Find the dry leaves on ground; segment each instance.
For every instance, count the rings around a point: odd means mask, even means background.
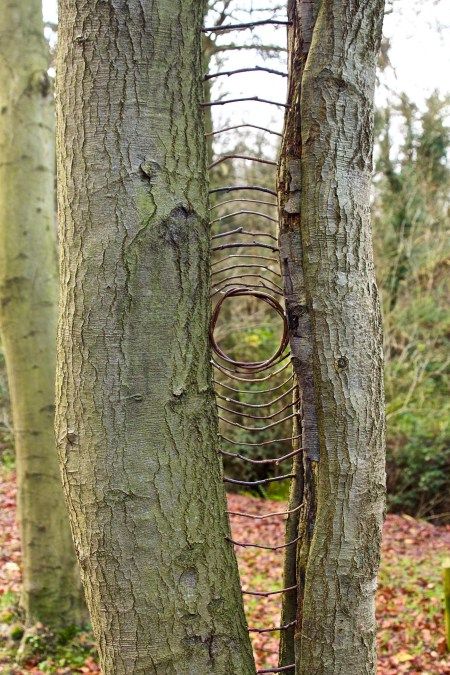
[[[450,526],[439,527],[405,516],[388,515],[385,526],[383,544],[383,557],[377,601],[379,662],[377,675],[396,675],[404,673],[411,675],[434,675],[450,673],[450,657],[445,650],[442,590],[440,575],[440,562],[450,551]],[[15,519],[15,489],[13,473],[9,472],[0,484],[0,601],[12,597],[20,591],[20,544]],[[236,546],[243,590],[262,591],[279,590],[282,586],[282,566],[283,550],[271,551]],[[283,516],[262,520],[231,516],[233,538],[238,541],[276,545],[284,543]],[[244,595],[249,626],[259,628],[278,626],[280,619],[280,596],[258,597]],[[274,667],[277,661],[278,633],[252,633],[252,640],[258,667]],[[256,515],[284,510],[283,503],[234,494],[229,496],[230,511],[251,513]],[[46,671],[60,674],[98,672],[97,664],[90,656],[83,665],[58,667]],[[0,672],[29,673],[44,673],[35,662],[20,670]],[[0,664],[7,666],[6,660],[0,659]]]

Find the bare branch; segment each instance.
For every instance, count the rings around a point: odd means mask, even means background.
[[[216,43],[212,43],[215,45],[211,49],[211,53],[214,55],[221,52],[228,51],[251,50],[257,50],[263,53],[269,54],[286,53],[287,49],[278,45],[263,45],[259,44],[243,45],[239,45],[235,43],[231,43],[222,45],[217,45]]]
[[[228,154],[218,158],[214,161],[208,166],[208,171],[225,161],[232,159],[239,159],[251,161],[264,164],[273,166],[277,166],[277,162],[271,160],[244,155],[238,154]]]
[[[242,593],[245,594],[254,596],[267,597],[287,592],[292,590],[297,589],[297,585],[293,585],[295,586],[291,586],[275,591],[251,591],[242,589]]]
[[[212,136],[228,131],[236,129],[241,128],[247,127],[252,128],[269,133],[274,135],[281,136],[282,134],[274,131],[270,129],[253,124],[243,123],[244,124],[235,125],[227,127],[214,131],[206,133],[205,136]]]
[[[291,622],[281,626],[271,628],[267,628],[261,629],[252,627],[247,629],[250,632],[263,633],[270,632],[274,632],[288,629],[296,624],[295,620]]]
[[[274,105],[280,107],[289,108],[288,104],[278,102],[266,99],[261,98],[257,96],[251,97],[245,97],[233,99],[225,99],[221,101],[206,101],[199,104],[203,107],[210,107],[219,105],[223,105],[231,103],[241,102],[248,101],[252,101]]]
[[[264,20],[252,22],[245,23],[218,25],[203,28],[201,32],[226,32],[239,30],[252,29],[258,26],[264,25],[287,26],[292,25],[292,22],[287,21],[268,19],[270,20]]]
[[[216,77],[227,76],[247,72],[265,72],[283,77],[287,77],[287,73],[281,71],[260,66],[255,66],[253,67],[243,68],[229,71],[225,71],[213,73],[205,75],[204,80],[206,81],[212,79]]]

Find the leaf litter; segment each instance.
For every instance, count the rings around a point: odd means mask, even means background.
[[[378,639],[378,675],[433,675],[450,674],[450,658],[445,644],[441,572],[441,560],[450,554],[450,525],[438,526],[406,516],[388,515],[384,527],[382,561],[377,599]],[[62,675],[73,673],[99,673],[94,650],[89,651],[92,635],[83,631],[75,640],[86,642],[88,655],[80,664],[79,657],[71,662],[70,651],[66,649],[64,660],[38,656],[19,668],[14,665],[12,633],[16,627],[16,607],[21,585],[21,559],[19,534],[15,519],[16,491],[13,471],[6,471],[0,483],[0,672],[9,675],[56,673]],[[267,592],[282,589],[282,571],[283,549],[277,551],[240,547],[236,549],[243,590]],[[231,516],[232,535],[235,540],[274,546],[284,544],[284,520],[282,515],[260,520]],[[280,626],[281,594],[265,597],[244,595],[245,608],[249,627],[265,628]],[[277,663],[278,632],[250,633],[258,668],[273,668]],[[240,494],[229,494],[229,510],[257,515],[283,510],[284,503]]]

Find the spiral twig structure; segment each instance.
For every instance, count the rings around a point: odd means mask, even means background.
[[[266,470],[273,466],[275,475],[257,480],[242,480],[225,475],[224,479],[227,484],[255,489],[270,483],[295,479],[294,474],[280,467],[302,451],[299,442],[300,436],[292,433],[292,423],[298,415],[299,399],[290,359],[288,322],[286,318],[277,241],[277,206],[274,172],[272,186],[242,183],[227,185],[216,185],[210,190],[211,256],[211,289],[212,311],[210,327],[210,340],[213,354],[214,382],[219,418],[220,452],[225,462],[241,462],[240,475],[245,474],[245,466]],[[238,344],[231,355],[222,345],[221,327],[228,324],[220,318],[228,309],[228,317],[233,316],[233,303],[237,298],[252,306],[262,303],[277,315],[281,326],[279,342],[272,354],[263,359],[246,360],[235,355]],[[217,157],[210,165],[210,171],[227,162],[237,160],[276,167],[277,163],[265,158],[236,152]],[[298,539],[276,546],[269,542],[250,543],[229,538],[233,546],[283,552],[288,547],[296,545]],[[243,128],[251,128],[275,136],[281,136],[279,131],[251,123],[241,123],[208,132],[207,137],[214,137]],[[262,66],[206,74],[205,80],[223,76],[229,77],[244,72],[263,71],[276,77],[286,77],[286,73]],[[254,96],[242,98],[203,102],[203,108],[252,100],[255,105],[263,102],[287,108],[286,104]],[[237,518],[264,520],[280,516],[289,516],[293,510],[259,514],[228,511],[230,519]],[[243,589],[243,594],[263,598],[295,591],[295,586],[269,591]],[[249,628],[250,633],[268,633],[290,629],[293,623],[284,626]],[[261,673],[296,671],[293,665],[257,671]],[[262,22],[238,25],[239,29],[254,28]],[[231,25],[220,27],[221,31],[236,28]],[[288,25],[286,21],[278,21],[279,25]],[[205,33],[215,28],[204,28]],[[263,433],[265,440],[258,440]]]

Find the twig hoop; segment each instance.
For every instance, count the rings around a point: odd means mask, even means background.
[[[239,287],[226,290],[215,306],[212,315],[210,324],[209,335],[212,348],[219,358],[231,365],[250,372],[259,372],[268,368],[276,362],[282,355],[288,345],[289,340],[288,327],[284,310],[278,301],[270,295],[262,291]],[[216,341],[214,333],[223,303],[230,298],[243,296],[254,297],[268,304],[272,309],[276,311],[281,318],[283,323],[283,333],[278,347],[272,356],[263,361],[248,362],[233,359],[220,348]]]

